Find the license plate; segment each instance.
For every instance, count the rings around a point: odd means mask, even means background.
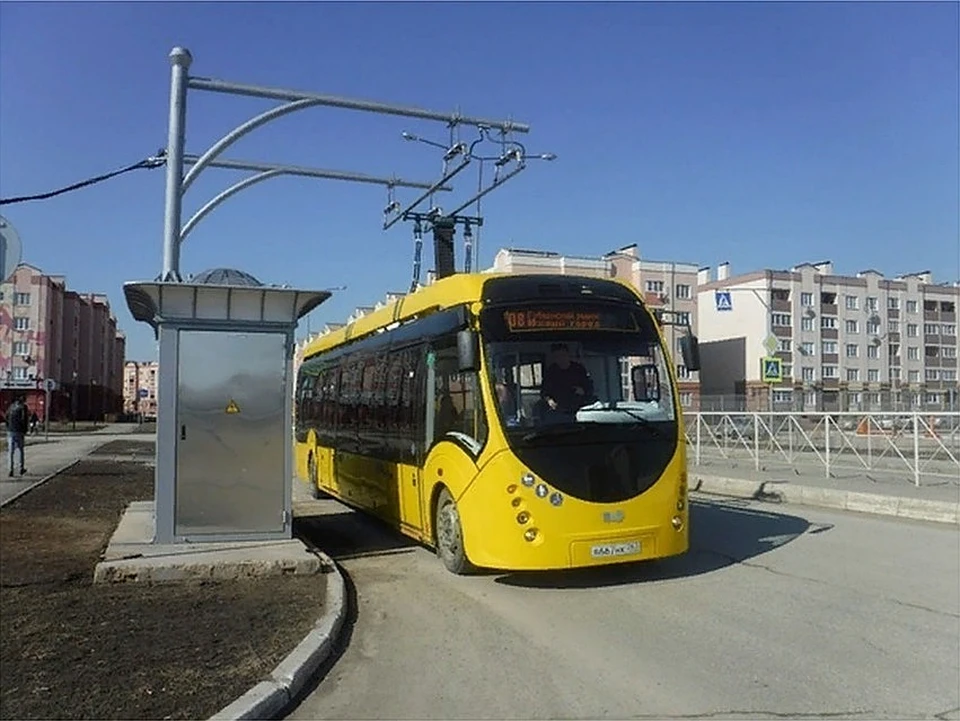
[[[641,549],[641,545],[640,541],[630,541],[628,542],[612,543],[595,545],[591,547],[591,557],[596,558],[615,557],[640,554]]]

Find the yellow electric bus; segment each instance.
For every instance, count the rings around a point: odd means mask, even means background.
[[[312,342],[305,349],[296,384],[295,450],[297,471],[318,496],[328,494],[357,509],[373,514],[436,551],[449,572],[464,574],[479,567],[506,570],[560,569],[666,557],[688,550],[687,478],[684,433],[674,368],[660,329],[664,319],[650,310],[632,286],[618,280],[561,275],[456,274],[433,283]],[[699,369],[698,340],[688,331],[679,341],[686,367]]]

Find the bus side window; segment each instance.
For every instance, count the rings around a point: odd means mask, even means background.
[[[451,431],[462,433],[476,440],[482,445],[487,438],[487,425],[478,388],[478,373],[474,371],[470,372],[460,372],[455,338],[445,339],[435,351],[435,399],[434,440],[438,440]]]

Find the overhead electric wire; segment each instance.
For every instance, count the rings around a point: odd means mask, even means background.
[[[150,169],[162,166],[166,161],[166,150],[160,150],[157,154],[123,168],[52,191],[40,194],[0,199],[0,205],[47,199],[75,190],[95,184],[134,170],[144,168]]]

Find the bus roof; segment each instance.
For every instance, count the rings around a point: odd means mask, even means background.
[[[442,310],[457,306],[481,301],[485,284],[495,279],[508,278],[553,279],[557,277],[551,274],[458,273],[420,288],[340,328],[320,336],[306,345],[304,352],[304,358],[368,336],[379,330]],[[626,288],[637,300],[641,300],[634,287],[629,283],[619,278],[598,278],[586,276],[562,275],[565,281],[583,280],[595,284],[612,283]]]

